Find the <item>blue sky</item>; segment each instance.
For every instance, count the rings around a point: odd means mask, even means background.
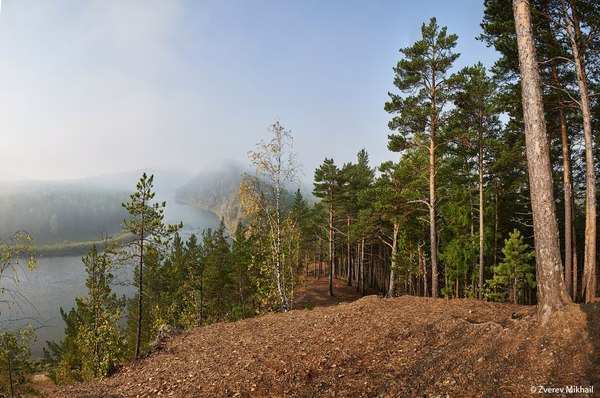
[[[247,163],[246,154],[261,138],[267,138],[267,127],[277,119],[292,132],[307,181],[326,156],[341,164],[355,159],[355,153],[366,147],[374,165],[398,156],[386,150],[389,117],[383,109],[388,91],[393,90],[393,68],[400,57],[399,48],[409,46],[420,37],[420,25],[435,15],[440,25],[459,35],[457,68],[481,61],[489,68],[497,55],[476,39],[483,13],[483,1],[283,0],[210,1],[191,0],[3,0],[0,21],[0,126],[3,135],[0,150],[0,178],[15,175],[38,179],[76,178],[159,165],[174,166],[195,172],[228,158]]]

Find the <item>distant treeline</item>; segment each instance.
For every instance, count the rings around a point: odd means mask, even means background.
[[[4,186],[0,191],[0,236],[7,236],[17,230],[25,230],[32,236],[37,244],[45,244],[53,242],[90,240],[97,239],[99,234],[106,233],[113,233],[119,230],[121,222],[126,216],[126,212],[121,205],[129,197],[126,191],[64,185],[39,184],[21,185]]]

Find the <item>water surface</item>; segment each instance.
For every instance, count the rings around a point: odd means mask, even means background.
[[[86,273],[80,255],[71,255],[67,256],[47,257],[39,258],[37,272],[30,272],[22,269],[18,270],[19,284],[15,286],[10,280],[4,279],[0,285],[11,290],[12,295],[16,300],[18,305],[13,305],[9,308],[5,305],[0,306],[0,325],[5,328],[17,326],[23,326],[30,322],[36,329],[37,341],[32,343],[32,349],[34,356],[41,356],[47,340],[59,341],[64,335],[64,324],[59,311],[61,307],[67,311],[75,305],[75,298],[84,296],[88,293],[85,285]],[[186,239],[193,234],[200,236],[203,230],[207,228],[217,228],[219,220],[213,213],[193,208],[184,204],[178,203],[172,198],[167,198],[167,204],[164,222],[173,224],[183,220],[184,226],[179,235]],[[134,287],[129,284],[121,284],[113,288],[120,295],[132,296],[135,291]],[[130,269],[120,269],[117,277],[125,282],[131,280],[132,273]],[[2,298],[6,300],[10,294],[6,292]]]

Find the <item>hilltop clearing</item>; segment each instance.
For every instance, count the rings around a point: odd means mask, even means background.
[[[574,306],[554,316],[544,329],[538,326],[533,307],[491,303],[465,299],[447,301],[407,296],[391,299],[369,296],[354,302],[309,310],[299,310],[229,323],[215,324],[168,337],[156,353],[126,366],[117,374],[98,383],[70,385],[58,392],[57,397],[127,397],[150,396],[199,397],[269,396],[274,397],[364,397],[453,396],[528,396],[532,387],[594,386],[600,390],[600,304]]]

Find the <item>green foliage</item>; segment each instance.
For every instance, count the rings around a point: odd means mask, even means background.
[[[283,245],[286,204],[285,198],[287,193],[286,188],[289,184],[296,182],[299,169],[296,159],[296,154],[293,148],[293,138],[290,131],[285,129],[278,121],[268,128],[272,138],[268,141],[261,140],[256,146],[256,151],[249,151],[249,158],[255,169],[255,176],[244,176],[240,185],[240,197],[245,213],[249,218],[253,229],[269,240],[266,244],[261,259],[267,262],[258,267],[262,273],[270,269],[278,298],[280,310],[287,311],[292,307],[295,284],[288,277],[294,264],[287,260]]]
[[[150,244],[156,248],[164,248],[169,242],[172,234],[176,232],[182,227],[182,223],[174,225],[165,225],[163,222],[166,202],[153,202],[155,195],[153,191],[153,175],[148,176],[144,172],[136,186],[137,191],[130,195],[130,202],[124,203],[121,206],[126,209],[130,218],[123,220],[123,230],[136,236],[136,240],[126,244],[126,247],[138,249],[139,253],[131,254],[131,258],[139,257],[143,252],[141,249],[144,238],[148,237],[146,244]]]
[[[0,370],[1,374],[0,385],[0,390],[13,396],[23,391],[27,385],[25,375],[30,372],[29,360],[31,353],[29,341],[35,339],[35,334],[31,325],[21,328],[11,328],[9,323],[8,327],[3,326],[0,332]],[[0,303],[8,308],[18,304],[16,297],[21,297],[18,292],[18,285],[19,281],[17,269],[26,269],[33,271],[37,269],[37,262],[31,236],[24,232],[17,232],[7,239],[0,241],[0,278],[3,282],[0,292]]]
[[[149,252],[156,257],[154,267],[159,267],[164,254],[165,248],[169,245],[172,235],[182,227],[182,223],[174,225],[165,225],[163,221],[166,202],[153,202],[155,195],[153,191],[153,175],[148,176],[144,172],[137,185],[137,191],[130,195],[131,202],[121,204],[129,214],[129,219],[123,220],[123,230],[134,235],[134,239],[117,245],[111,249],[116,253],[121,264],[136,265],[135,282],[138,288],[137,299],[137,308],[134,312],[130,305],[129,322],[136,311],[136,332],[134,356],[138,359],[141,353],[142,340],[149,340],[148,330],[143,328],[145,310],[144,305],[144,267],[146,262],[145,255]]]
[[[331,203],[336,194],[340,192],[343,185],[343,179],[339,168],[335,164],[333,159],[325,158],[323,164],[315,170],[313,194],[317,197],[322,198],[327,203]]]
[[[27,327],[11,331],[4,331],[0,333],[0,362],[2,365],[2,379],[0,383],[0,390],[12,396],[19,395],[19,392],[23,390],[27,384],[26,375],[31,372],[29,360],[31,355],[31,351],[29,341],[35,339],[35,334],[32,326]]]
[[[431,18],[429,24],[423,24],[421,30],[422,38],[409,47],[399,49],[403,56],[398,62],[395,68],[394,85],[407,96],[389,93],[390,101],[385,103],[385,110],[389,113],[395,115],[389,123],[389,129],[399,133],[389,135],[388,149],[395,152],[402,152],[414,145],[428,145],[431,133],[435,134],[436,125],[440,123],[443,110],[450,99],[454,89],[460,79],[455,75],[447,76],[459,54],[453,52],[458,36],[454,34],[447,34],[447,28],[438,26],[436,18]]]
[[[76,309],[72,307],[67,313],[60,307],[60,313],[62,318],[65,323],[64,336],[63,340],[57,343],[52,341],[46,341],[48,349],[44,349],[44,362],[50,366],[49,377],[57,384],[67,384],[76,381],[83,381],[82,374],[82,358],[77,339],[79,328],[81,321]]]
[[[203,233],[204,261],[204,276],[205,280],[204,287],[204,294],[207,299],[204,304],[206,316],[206,320],[210,323],[226,319],[228,304],[230,297],[232,283],[231,278],[229,258],[230,254],[230,248],[225,235],[226,231],[222,221],[219,227],[216,231],[208,230]]]
[[[76,306],[67,313],[61,308],[61,315],[66,325],[65,330],[65,336],[60,343],[48,342],[48,350],[45,350],[45,362],[51,365],[50,377],[58,384],[99,379],[113,372],[124,358],[124,335],[120,326],[125,302],[125,297],[119,298],[112,292],[111,285],[114,281],[113,266],[110,256],[106,253],[98,254],[95,244],[88,254],[81,259],[87,272],[86,285],[89,293],[84,297],[76,297]]]
[[[88,241],[96,238],[98,231],[106,231],[110,233],[117,233],[125,212],[120,206],[121,201],[128,196],[124,191],[73,186],[48,183],[35,183],[19,184],[1,183],[0,194],[0,236],[7,236],[14,231],[23,230],[36,237],[36,242],[40,245],[64,243],[66,241]]]
[[[515,229],[505,241],[505,245],[502,251],[505,259],[493,269],[494,274],[493,278],[487,281],[492,292],[487,295],[487,299],[502,301],[510,301],[514,303],[522,303],[524,299],[523,292],[525,288],[533,288],[536,286],[535,279],[535,272],[534,268],[531,264],[531,260],[535,257],[535,253],[530,249],[529,245],[523,242],[523,237],[519,231]]]
[[[119,298],[112,292],[110,284],[115,280],[111,271],[113,267],[110,257],[106,254],[98,254],[94,245],[89,253],[82,260],[86,268],[87,275],[86,284],[88,296],[76,299],[77,309],[80,320],[76,343],[82,356],[82,379],[88,380],[101,378],[111,373],[119,364],[123,357],[123,338],[120,326],[122,314],[125,304],[125,298]]]

